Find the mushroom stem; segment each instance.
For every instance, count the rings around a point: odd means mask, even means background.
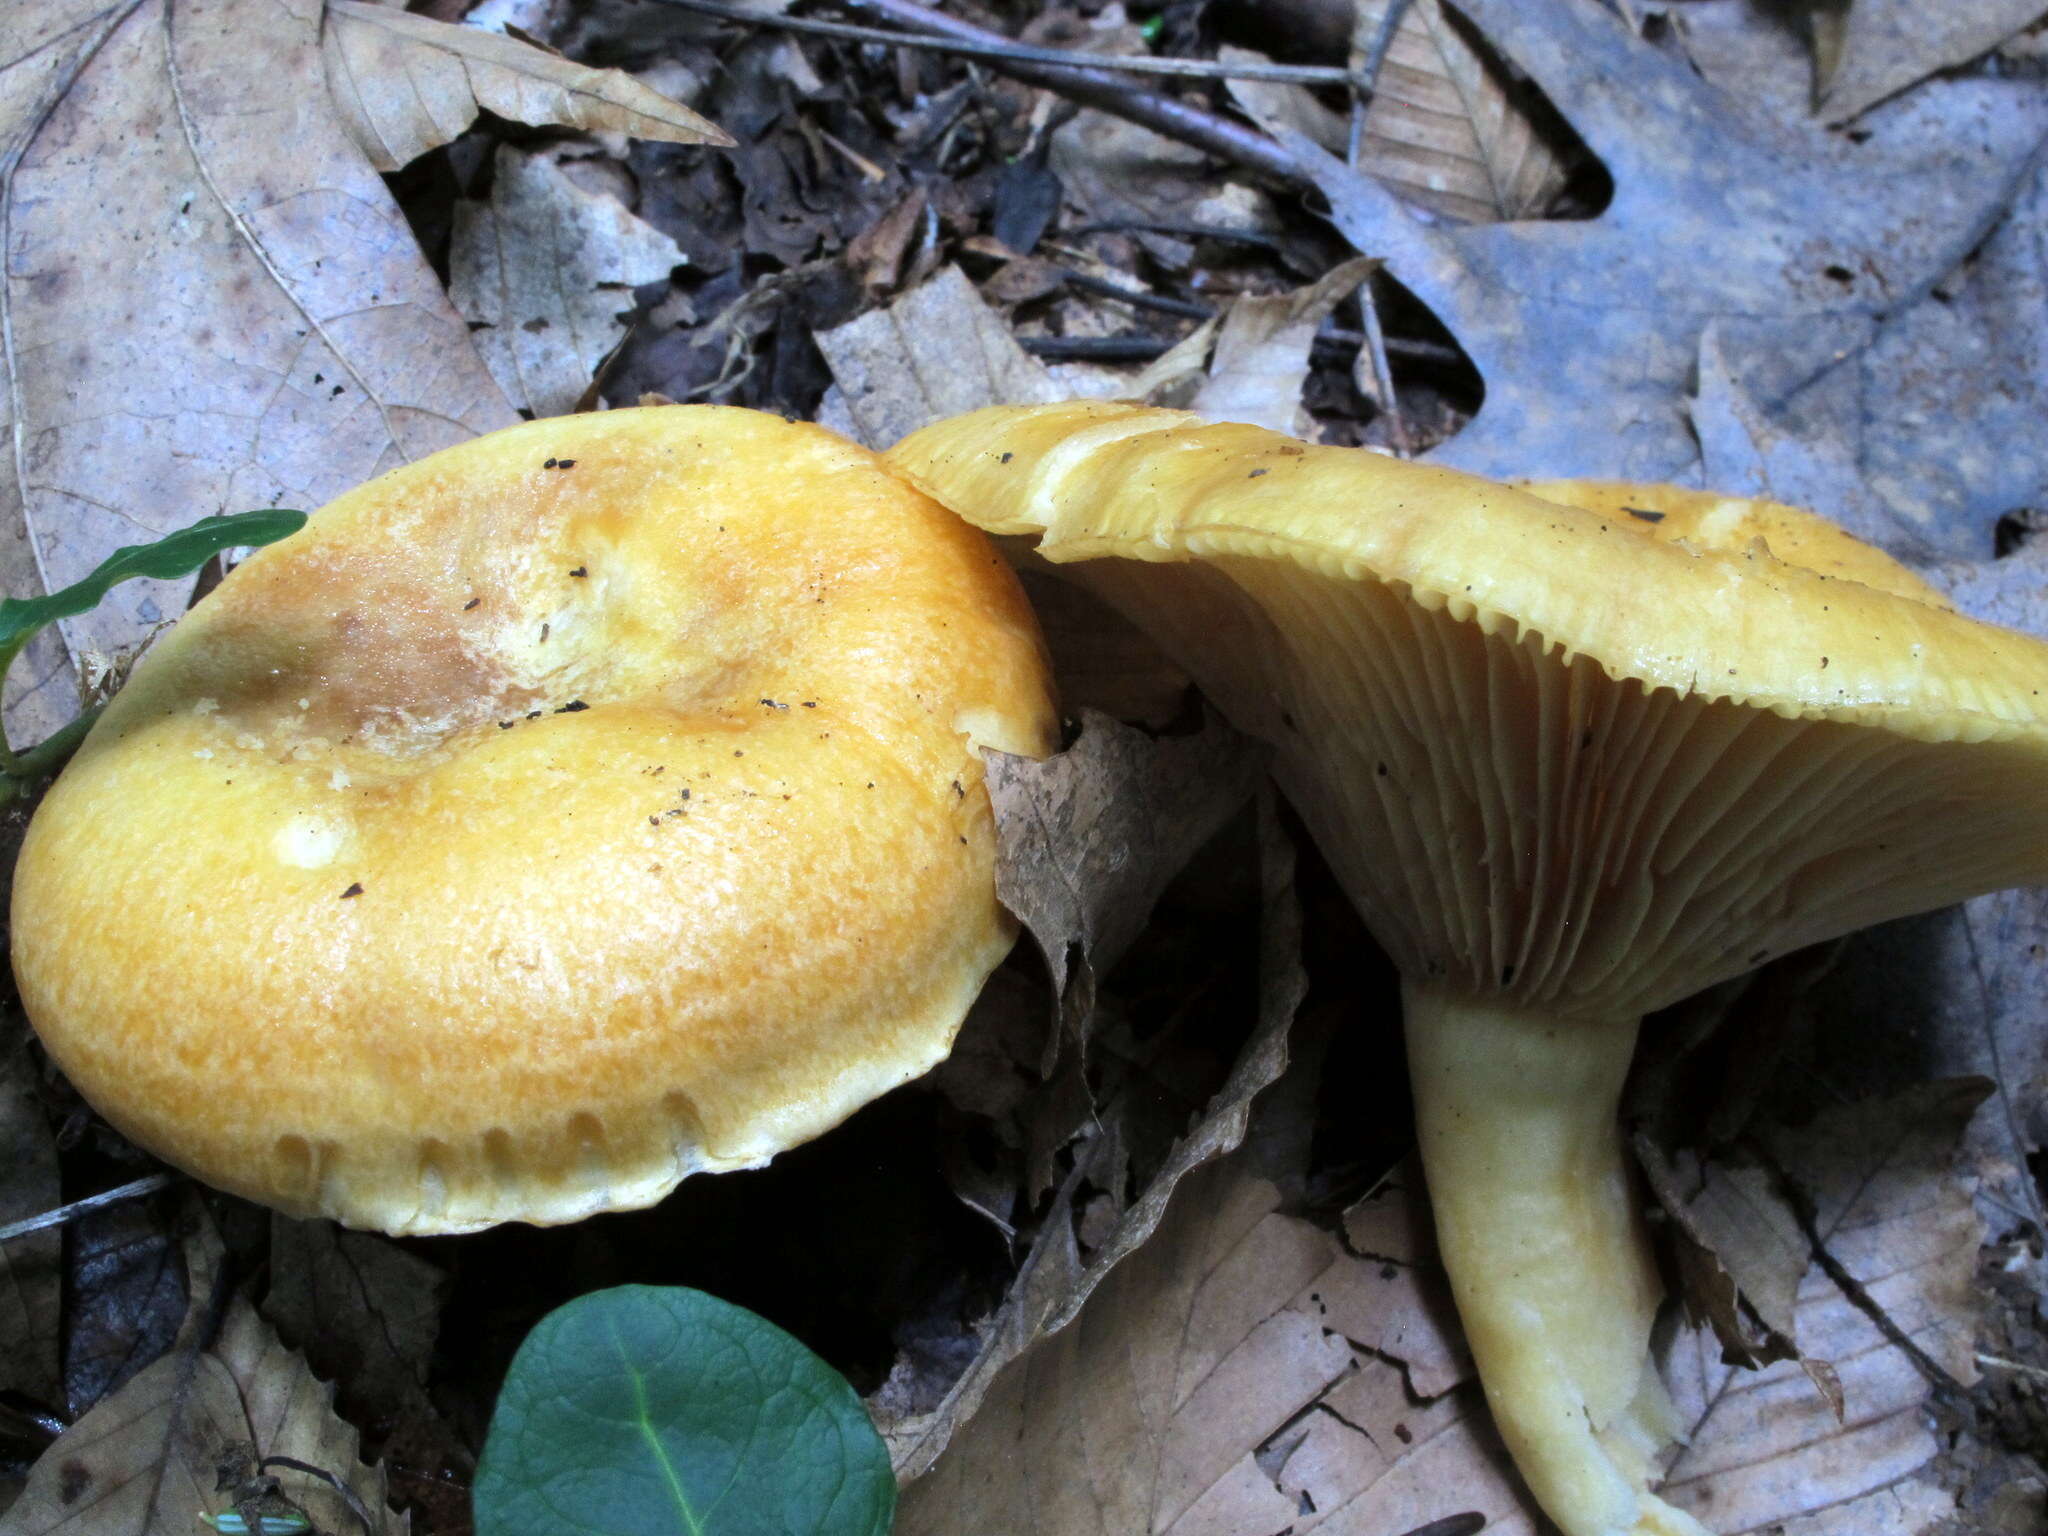
[[[1569,1536],[1708,1536],[1703,1526],[1648,1492],[1657,1453],[1678,1434],[1677,1419],[1649,1357],[1649,1335],[1662,1292],[1627,1168],[1616,1114],[1640,1020],[1587,1019],[1409,984],[1404,990],[1406,1030],[1420,1141],[1441,1252],[1495,1421],[1537,1501]]]

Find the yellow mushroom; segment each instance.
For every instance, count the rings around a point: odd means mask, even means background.
[[[1019,588],[987,542],[859,449],[820,429],[742,410],[673,406],[537,421],[441,452],[357,488],[236,570],[148,653],[35,814],[13,885],[13,951],[24,1003],[52,1056],[97,1109],[140,1144],[219,1187],[293,1211],[401,1233],[453,1232],[513,1219],[549,1224],[656,1201],[689,1172],[755,1166],[936,1063],[1015,930],[993,890],[994,833],[979,747],[1043,756],[1057,730],[1040,640]]]
[[[1646,1349],[1659,1292],[1615,1118],[1642,1015],[1782,953],[1869,924],[2048,875],[2048,645],[1955,615],[1908,572],[1805,512],[1705,496],[1551,485],[1542,497],[1453,472],[1155,409],[1088,403],[982,411],[916,432],[888,455],[914,482],[988,532],[1023,536],[1151,633],[1239,725],[1275,745],[1278,775],[1354,902],[1400,969],[1419,1135],[1445,1261],[1496,1421],[1537,1499],[1569,1536],[1702,1531],[1651,1492],[1658,1454],[1678,1429]]]

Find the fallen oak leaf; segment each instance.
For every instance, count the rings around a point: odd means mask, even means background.
[[[1450,328],[1484,378],[1487,398],[1478,416],[1434,457],[1495,478],[1543,474],[1693,481],[1699,460],[1685,405],[1702,331],[1719,318],[1777,375],[1792,379],[1866,340],[1878,318],[1921,297],[1989,232],[2026,170],[2048,117],[2036,93],[1999,81],[1950,81],[1940,87],[1968,141],[1933,153],[1914,145],[1912,127],[1873,117],[1867,142],[1845,145],[1816,132],[1756,122],[1699,79],[1688,64],[1640,40],[1601,7],[1556,1],[1469,0],[1465,8],[1489,40],[1541,87],[1610,170],[1615,190],[1607,210],[1587,221],[1429,229],[1375,181],[1296,135],[1285,140],[1330,202],[1332,220],[1361,253],[1375,255]],[[1904,528],[1859,530],[1870,536],[1910,537]]]

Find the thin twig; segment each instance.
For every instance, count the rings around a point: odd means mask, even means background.
[[[1974,1356],[1975,1361],[1980,1365],[2009,1371],[2043,1381],[2048,1381],[2048,1369],[1978,1351]]]
[[[1106,336],[1076,337],[1060,336],[1026,336],[1019,339],[1024,351],[1047,361],[1142,362],[1158,358],[1176,344],[1177,338],[1147,333],[1128,333]],[[1433,342],[1395,337],[1385,341],[1389,354],[1401,354],[1419,363],[1448,367],[1460,361],[1454,350]],[[1363,334],[1346,328],[1327,326],[1312,339],[1315,348],[1354,352],[1366,344]]]
[[[1483,1513],[1468,1512],[1433,1521],[1408,1533],[1408,1536],[1476,1536],[1485,1529],[1487,1521]]]
[[[811,18],[767,13],[725,0],[663,0],[667,4],[721,19],[850,41],[920,49],[1021,64],[1066,68],[1095,67],[1126,73],[1201,79],[1250,79],[1310,85],[1349,83],[1352,74],[1344,67],[1225,61],[1144,55],[1107,55],[994,40],[910,35],[901,32]]]
[[[1303,165],[1279,143],[1245,125],[1157,93],[1142,90],[1095,62],[1077,66],[1024,63],[1006,56],[989,56],[990,68],[1131,121],[1213,156],[1293,186],[1312,181]],[[917,34],[1012,47],[1006,37],[907,0],[847,0],[851,4]]]
[[[172,1175],[159,1173],[1,1227],[0,1244],[42,1229],[63,1225],[83,1215],[106,1206],[148,1195],[168,1186],[172,1180]]]
[[[326,1484],[339,1495],[362,1525],[367,1536],[375,1536],[375,1525],[370,1511],[359,1494],[337,1474],[325,1468],[285,1455],[269,1455],[258,1462],[258,1474],[265,1474],[275,1465],[315,1477]]]
[[[1398,397],[1388,357],[1388,350],[1373,291],[1373,278],[1369,276],[1357,289],[1364,341],[1359,357],[1368,363],[1377,404],[1387,419],[1391,445],[1401,458],[1413,457],[1413,442]]]
[[[1136,307],[1198,320],[1212,318],[1215,312],[1210,306],[1121,285],[1111,280],[1063,267],[1064,281],[1073,288],[1124,302]]]

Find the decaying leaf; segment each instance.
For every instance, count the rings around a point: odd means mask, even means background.
[[[58,1351],[62,1277],[62,1233],[52,1228],[0,1244],[0,1388],[54,1408],[62,1403]],[[46,1115],[36,1092],[35,1066],[28,1045],[24,1019],[0,1014],[0,1225],[38,1215],[61,1204],[57,1151]]]
[[[1993,550],[1997,519],[2018,509],[2048,504],[2048,446],[2031,427],[2048,403],[2048,386],[2038,360],[2039,316],[2048,298],[2048,167],[2037,166],[2017,190],[2007,217],[1981,246],[1943,275],[1927,299],[1892,310],[1809,373],[1785,378],[1735,329],[1722,336],[1721,354],[1753,399],[1775,459],[1782,460],[1798,442],[1815,465],[1831,472],[1853,528],[1879,508],[1888,522],[1863,521],[1861,528],[1898,539],[1949,559],[1981,560]],[[1871,115],[1870,123],[1905,110],[1937,85]],[[2019,621],[2039,628],[2038,612]]]
[[[216,1489],[221,1459],[251,1445],[261,1457],[283,1455],[332,1472],[346,1482],[372,1516],[372,1536],[389,1536],[405,1527],[384,1505],[382,1477],[359,1464],[355,1431],[332,1413],[330,1391],[314,1380],[303,1361],[281,1348],[249,1308],[232,1308],[217,1350],[196,1354],[174,1353],[158,1361],[68,1429],[36,1463],[22,1496],[0,1521],[0,1536],[153,1536],[157,1532],[198,1530],[200,1516],[226,1511],[230,1500]],[[320,1479],[288,1470],[280,1475],[283,1493],[322,1531],[362,1530],[347,1500]]]
[[[303,1514],[316,1531],[402,1536],[409,1523],[388,1509],[384,1475],[361,1464],[356,1431],[333,1412],[333,1389],[317,1381],[299,1355],[286,1349],[247,1302],[226,1292],[220,1282],[221,1242],[198,1200],[182,1205],[186,1228],[182,1268],[192,1276],[191,1303],[174,1345],[71,1425],[37,1461],[19,1500],[0,1518],[0,1536],[142,1536],[202,1530],[201,1517],[227,1512],[268,1473],[277,1479],[275,1495]],[[270,1457],[287,1457],[301,1466],[258,1467]],[[332,1482],[302,1470],[306,1466],[331,1474]]]
[[[1338,265],[1314,284],[1285,294],[1240,297],[1232,301],[1215,342],[1208,377],[1188,406],[1210,420],[1245,422],[1315,441],[1318,429],[1301,402],[1315,333],[1333,309],[1368,279],[1379,263],[1362,256]]]
[[[998,823],[997,895],[1031,932],[1051,972],[1066,1036],[1084,1040],[1093,1011],[1097,983],[1143,929],[1160,894],[1198,848],[1250,797],[1264,771],[1265,753],[1213,714],[1193,735],[1155,737],[1095,712],[1082,712],[1080,735],[1067,750],[1041,762],[990,752],[988,786]]]
[[[1770,1171],[1742,1163],[1703,1162],[1689,1153],[1667,1156],[1640,1132],[1635,1140],[1638,1156],[1662,1205],[1675,1224],[1680,1290],[1686,1302],[1712,1329],[1727,1363],[1751,1367],[1797,1358],[1795,1301],[1798,1281],[1808,1268],[1808,1246],[1793,1212]]]
[[[1163,1165],[1129,1207],[1112,1211],[1085,1257],[1077,1231],[1077,1196],[1086,1183],[1112,1189],[1119,1152],[1114,1106],[1104,1106],[1103,1132],[1082,1145],[1000,1309],[982,1326],[979,1352],[933,1410],[915,1413],[894,1411],[888,1387],[870,1405],[888,1442],[899,1479],[913,1479],[928,1470],[956,1433],[975,1419],[985,1397],[1013,1360],[1042,1338],[1056,1334],[1075,1318],[1096,1288],[1132,1254],[1142,1252],[1164,1216],[1175,1188],[1194,1170],[1230,1152],[1244,1140],[1253,1098],[1279,1078],[1287,1063],[1287,1032],[1308,986],[1301,958],[1301,914],[1293,887],[1294,857],[1269,799],[1262,801],[1259,821],[1261,917],[1258,1017],[1222,1089],[1170,1151]]]
[[[704,118],[621,71],[593,69],[500,32],[453,25],[369,0],[328,0],[322,45],[327,87],[344,124],[377,171],[394,172],[421,154],[457,138],[483,109],[528,125],[614,131],[654,141],[730,145],[732,139]]]
[[[86,574],[111,551],[214,513],[274,505],[311,508],[388,467],[516,419],[328,88],[321,46],[329,14],[320,0],[59,0],[0,8],[0,183],[10,249],[0,297],[8,388],[0,393],[0,440],[14,445],[0,474],[0,572],[19,591],[55,590]],[[66,649],[117,654],[185,606],[185,585],[136,582],[29,656],[6,711],[7,728],[17,739],[42,736],[74,712]],[[521,112],[573,105],[536,75]],[[346,19],[367,26],[409,25],[385,8],[354,6]]]
[[[2046,9],[2040,0],[1970,0],[1970,4],[1930,7],[1905,0],[1856,0],[1841,11],[1841,33],[1821,56],[1817,77],[1820,111],[1830,123],[1846,122],[1878,103],[1943,70],[1963,65],[1995,48],[2040,18]]]
[[[1863,1102],[1827,1111],[1802,1130],[1759,1133],[1775,1171],[1795,1194],[1802,1223],[1820,1256],[1800,1281],[1794,1312],[1801,1352],[1830,1364],[1841,1389],[1842,1417],[1795,1362],[1747,1373],[1722,1363],[1719,1344],[1703,1329],[1684,1338],[1666,1366],[1676,1400],[1694,1432],[1670,1468],[1663,1495],[1730,1536],[1796,1520],[1802,1536],[1865,1536],[1873,1529],[1924,1531],[1932,1518],[1884,1525],[1877,1512],[1897,1508],[1954,1512],[1904,1483],[1938,1451],[1924,1408],[1931,1391],[1955,1389],[1974,1381],[1975,1273],[1981,1230],[1968,1193],[1951,1174],[1956,1144],[1987,1087],[1980,1079],[1928,1084],[1891,1099]]]
[[[1022,351],[1003,322],[956,267],[949,266],[890,305],[815,336],[838,385],[819,412],[820,421],[879,451],[932,420],[993,403],[1044,403],[1068,397],[1066,390],[1041,363]]]
[[[590,385],[594,370],[626,332],[619,315],[633,309],[632,287],[666,278],[686,257],[676,244],[611,197],[579,186],[551,157],[502,145],[497,152],[490,200],[457,203],[449,256],[451,299],[470,324],[484,361],[508,399],[537,418],[571,413]]]
[[[73,1415],[82,1414],[137,1375],[170,1348],[192,1310],[192,1280],[168,1195],[151,1199],[126,1201],[85,1213],[66,1232],[67,1266],[73,1301],[68,1305],[64,1360],[66,1406]]]
[[[1074,714],[1091,709],[1128,723],[1161,729],[1183,715],[1191,682],[1186,672],[1166,658],[1154,641],[1097,597],[1045,567],[1049,565],[1017,541],[1005,547],[1014,560],[1051,654],[1057,691],[1063,709]]]
[[[275,1214],[271,1220],[270,1284],[262,1306],[263,1318],[307,1357],[323,1379],[335,1382],[349,1402],[387,1422],[433,1410],[425,1390],[446,1287],[446,1276],[426,1259],[380,1234],[346,1230],[324,1220],[297,1221]]]
[[[1438,0],[1406,0],[1388,40],[1362,124],[1357,165],[1403,199],[1450,221],[1476,223],[1541,217],[1564,185],[1568,168],[1533,120],[1531,94],[1475,46],[1465,24]],[[1304,133],[1332,154],[1343,158],[1350,148],[1351,121],[1323,107],[1304,87],[1243,80],[1230,82],[1231,93],[1256,121]],[[1371,56],[1392,7],[1389,0],[1357,0],[1352,52],[1355,62]],[[1226,58],[1255,57],[1250,50],[1229,49]]]
[[[1394,1536],[1473,1510],[1489,1518],[1488,1530],[1534,1532],[1504,1455],[1476,1407],[1476,1389],[1454,1390],[1472,1371],[1458,1344],[1448,1290],[1427,1231],[1427,1207],[1407,1198],[1405,1172],[1347,1215],[1345,1239],[1277,1210],[1277,1191],[1235,1155],[1189,1176],[1151,1239],[1100,1284],[1070,1328],[1039,1343],[1005,1369],[975,1420],[904,1499],[900,1528],[907,1536],[960,1530],[985,1509],[1002,1508],[1031,1536],[1123,1536],[1321,1529],[1353,1536]],[[1053,1480],[1038,1475],[1048,1465],[1072,1470]]]
[[[1752,119],[1701,80],[1688,63],[1638,39],[1603,7],[1555,1],[1471,0],[1465,9],[1489,40],[1536,81],[1607,165],[1616,188],[1609,208],[1590,221],[1429,229],[1383,188],[1301,138],[1291,140],[1330,202],[1333,220],[1360,252],[1375,255],[1450,327],[1486,381],[1480,415],[1436,454],[1445,462],[1502,478],[1539,473],[1696,481],[1700,462],[1685,403],[1704,330],[1718,319],[1742,355],[1744,384],[1762,399],[1869,344],[1878,320],[1918,302],[1988,234],[2025,173],[2048,118],[2048,101],[2020,82],[1957,79],[1916,91],[1911,112],[1871,114],[1861,143]],[[1885,497],[1893,526],[1858,530],[1877,537],[1928,542],[1912,510]]]

